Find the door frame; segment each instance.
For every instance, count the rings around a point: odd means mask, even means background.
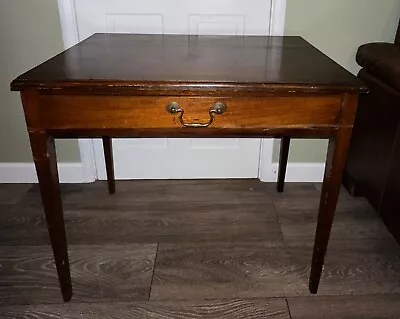
[[[57,0],[58,4],[60,20],[64,45],[64,48],[67,49],[79,42],[79,32],[77,22],[75,7],[75,0]],[[98,178],[94,153],[93,139],[78,139],[80,154],[84,176],[84,180],[89,182],[94,181]],[[274,169],[276,165],[273,165],[272,156],[273,158],[273,143],[274,139],[270,138],[265,139],[261,139],[260,159],[258,177],[262,181],[274,181],[275,177]],[[271,35],[280,36],[284,35],[284,30],[286,7],[286,0],[269,0],[271,3],[270,24],[269,26]]]

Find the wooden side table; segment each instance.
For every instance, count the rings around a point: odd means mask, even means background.
[[[97,34],[24,74],[11,83],[11,90],[20,91],[40,187],[49,233],[64,301],[71,300],[72,289],[54,143],[54,138],[102,137],[107,154],[111,155],[111,137],[277,137],[330,138],[316,233],[309,287],[312,294],[317,292],[337,201],[357,104],[358,94],[367,90],[359,80],[300,37],[205,37],[201,36]],[[110,192],[115,192],[111,156],[106,156]]]

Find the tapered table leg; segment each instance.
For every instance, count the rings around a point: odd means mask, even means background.
[[[29,133],[31,143],[32,151],[36,168],[39,184],[44,209],[54,257],[61,289],[64,301],[69,301],[72,296],[72,289],[68,255],[67,243],[63,215],[62,203],[60,190],[55,149],[54,139],[48,136],[43,132],[38,131]]]
[[[284,188],[285,178],[288,160],[289,151],[290,143],[290,137],[282,137],[281,139],[280,152],[279,165],[278,170],[277,191],[279,192],[283,192]]]
[[[108,188],[110,194],[114,194],[115,192],[115,178],[114,171],[113,156],[112,143],[112,139],[109,137],[104,137],[102,138],[103,142],[104,155],[105,159],[106,169],[107,176]]]
[[[351,135],[351,128],[341,128],[336,138],[330,139],[328,149],[325,171],[322,189],[317,225],[314,247],[309,285],[310,292],[314,294],[317,293],[324,262],[326,252],[331,231],[332,225],[340,190],[343,170],[344,170],[347,153]]]

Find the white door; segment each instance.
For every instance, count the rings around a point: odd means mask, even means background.
[[[271,34],[270,23],[273,0],[145,0],[74,0],[76,24],[80,41],[97,32],[142,33],[208,35],[267,35]],[[260,155],[263,142],[259,139],[209,139],[205,138],[187,139],[174,139],[170,138],[144,139],[113,139],[115,169],[116,179],[154,179],[215,178],[255,178],[259,176]],[[94,155],[98,178],[106,180],[103,150],[101,140],[94,140]],[[271,158],[272,154],[263,149],[263,158]]]

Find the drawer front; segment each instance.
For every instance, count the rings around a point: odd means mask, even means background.
[[[230,98],[198,97],[137,97],[115,96],[78,96],[44,95],[40,97],[40,118],[43,127],[49,129],[79,129],[132,128],[145,129],[191,127],[199,128],[204,127],[227,129],[256,129],[284,127],[327,126],[335,126],[338,122],[341,111],[341,96],[300,97]]]

